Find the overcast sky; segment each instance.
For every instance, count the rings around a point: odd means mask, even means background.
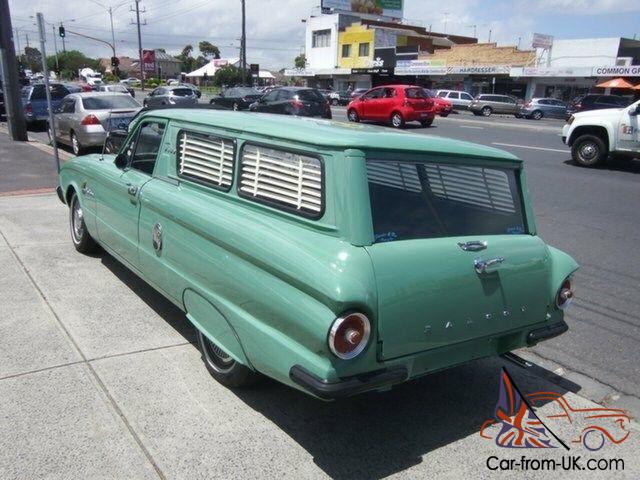
[[[522,49],[529,45],[532,31],[549,34],[561,38],[623,36],[640,38],[640,0],[456,0],[450,3],[439,0],[405,0],[405,17],[434,31],[443,31],[446,17],[448,33],[471,35],[475,24],[480,41],[487,41],[491,29],[491,39],[505,45],[516,45],[520,36]],[[170,53],[177,53],[189,42],[197,49],[198,41],[206,39],[219,47],[224,57],[238,56],[240,29],[240,0],[144,0],[139,3],[146,11],[141,17],[147,22],[142,28],[143,48],[164,48]],[[136,17],[130,10],[134,1],[103,0],[10,0],[13,25],[19,29],[20,48],[25,49],[27,34],[31,46],[37,45],[37,29],[31,17],[42,11],[47,22],[58,24],[61,20],[69,30],[108,40],[111,35],[107,7],[112,6],[114,10],[114,25],[118,55],[137,56],[137,37],[135,25],[130,24]],[[305,25],[300,20],[319,12],[319,0],[247,0],[247,34],[248,62],[261,64],[261,68],[276,69],[292,65],[294,57],[303,50]],[[66,39],[67,49],[78,49],[90,56],[111,56],[109,47],[68,34]],[[47,29],[47,53],[53,53],[53,30],[50,24]],[[61,38],[56,39],[61,50]]]

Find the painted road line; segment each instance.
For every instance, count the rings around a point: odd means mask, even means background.
[[[477,126],[464,125],[460,125],[460,128],[478,129],[485,129],[485,127]]]
[[[503,143],[496,142],[492,142],[492,145],[507,147],[523,148],[528,149],[547,151],[559,152],[564,153],[568,153],[571,151],[568,149],[560,149],[541,147],[531,146],[519,145]]]

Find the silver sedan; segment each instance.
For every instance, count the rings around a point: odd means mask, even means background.
[[[89,147],[101,146],[104,142],[108,132],[112,130],[126,130],[130,121],[139,111],[142,107],[137,101],[128,94],[103,92],[88,92],[67,95],[62,101],[60,105],[54,112],[54,123],[57,141],[71,146],[74,154],[81,155]],[[48,132],[51,139],[52,134],[49,126]]]

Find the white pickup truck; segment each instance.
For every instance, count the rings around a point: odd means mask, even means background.
[[[629,158],[640,157],[640,132],[639,128],[640,100],[624,108],[601,109],[576,113],[570,116],[562,131],[562,139],[564,143],[570,146],[573,160],[582,166],[593,167],[603,163],[610,155],[619,158]]]

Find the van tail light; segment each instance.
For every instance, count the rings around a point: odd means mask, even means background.
[[[25,113],[28,114],[32,114],[33,112],[33,107],[31,103],[32,102],[27,102],[25,106]]]
[[[295,108],[298,109],[300,109],[304,107],[304,105],[301,101],[297,100],[293,99],[295,100],[291,100],[290,104]]]
[[[556,304],[558,308],[563,310],[567,308],[571,303],[574,297],[574,293],[572,287],[570,278],[566,278],[563,282],[556,296]]]
[[[84,117],[81,122],[81,125],[101,125],[100,121],[95,115],[91,114]]]
[[[371,331],[370,321],[363,313],[349,313],[337,318],[333,323],[329,331],[328,340],[328,345],[332,353],[339,358],[347,360],[354,358],[362,352],[367,346]]]

